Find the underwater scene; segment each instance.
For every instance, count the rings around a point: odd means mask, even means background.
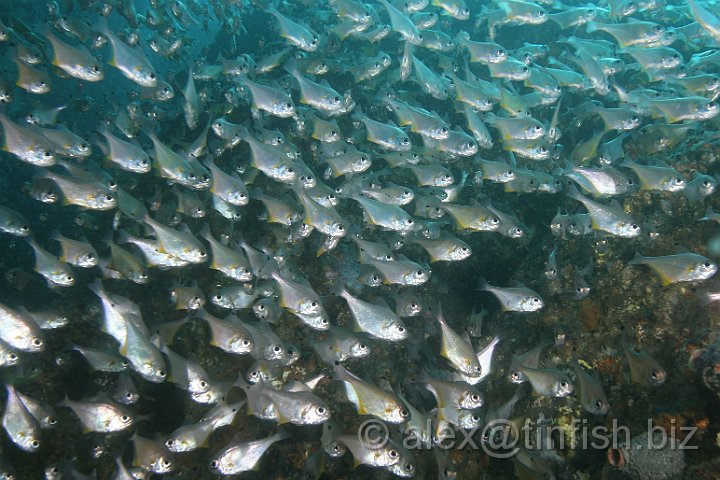
[[[163,0],[0,0],[0,480],[136,479],[393,479],[720,480],[720,198],[720,2],[711,0]]]

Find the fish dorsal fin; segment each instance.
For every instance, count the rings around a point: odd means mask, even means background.
[[[681,243],[675,243],[673,246],[673,252],[674,254],[678,254],[691,253],[691,251]]]
[[[385,300],[385,299],[381,297],[377,297],[372,300],[372,303],[382,308],[389,310],[391,310],[388,304]]]
[[[378,386],[382,389],[386,391],[394,394],[395,393],[393,388],[389,381],[387,379],[383,378],[378,382]]]

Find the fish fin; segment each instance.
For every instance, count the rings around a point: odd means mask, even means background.
[[[289,419],[280,413],[278,411],[277,423],[280,425],[287,424],[285,423],[290,423],[290,419]]]
[[[393,388],[389,381],[388,380],[383,378],[378,382],[378,386],[382,389],[386,391],[391,393],[395,393]]]
[[[646,263],[644,261],[646,257],[643,257],[640,253],[636,251],[634,255],[633,259],[628,262],[628,265],[635,265],[642,264]]]
[[[669,285],[673,283],[673,279],[670,277],[664,274],[658,270],[653,268],[653,269],[660,279],[661,283],[662,286],[666,286]]]
[[[690,250],[682,244],[678,243],[675,243],[673,247],[673,252],[674,254],[678,254],[691,253],[691,250]]]
[[[481,275],[480,275],[478,279],[478,283],[477,290],[482,291],[489,291],[490,286],[485,277]]]
[[[568,189],[567,188],[566,196],[581,202],[585,199],[584,198],[577,188],[573,185],[570,185]]]

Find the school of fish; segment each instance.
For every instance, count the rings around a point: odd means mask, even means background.
[[[619,325],[606,307],[597,327],[612,337],[593,341],[582,313],[608,298],[595,292],[613,285],[617,303],[632,282],[648,284],[647,295],[668,296],[708,287],[697,307],[712,316],[719,245],[716,188],[720,167],[712,151],[720,136],[720,6],[701,0],[601,0],[596,3],[546,0],[45,0],[16,3],[0,12],[0,186],[0,244],[4,276],[0,288],[0,375],[3,379],[0,478],[65,479],[217,478],[259,470],[263,478],[566,478],[573,469],[554,448],[522,448],[509,459],[492,458],[480,467],[437,445],[453,430],[469,431],[491,452],[504,429],[484,427],[570,411],[602,424],[619,402],[669,387],[671,368],[656,359],[660,350],[629,325]],[[625,385],[620,392],[601,368],[594,341],[606,345]],[[366,444],[357,431],[367,418],[381,423],[391,436],[380,446]],[[403,442],[410,436],[430,446],[415,452]]]

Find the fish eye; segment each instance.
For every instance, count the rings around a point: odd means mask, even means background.
[[[535,297],[531,300],[535,303],[536,303],[536,304],[541,302],[541,300],[539,298]]]
[[[404,466],[405,470],[409,472],[414,470],[414,466],[410,463],[405,463]]]
[[[248,347],[250,345],[250,341],[246,339],[243,339],[241,343],[243,346]]]
[[[399,333],[403,333],[407,330],[404,327],[400,326],[397,329],[397,330]]]
[[[109,194],[105,196],[105,200],[109,202],[114,200],[114,197],[111,195]]]
[[[403,138],[401,141],[402,144],[405,145],[409,144],[410,142],[411,141],[407,138]]]
[[[462,248],[461,246],[461,251],[466,252],[469,250],[467,247],[463,246]]]
[[[193,173],[189,173],[188,177],[190,180],[194,180],[196,179],[196,175]]]
[[[122,415],[120,418],[121,421],[124,422],[128,422],[130,419],[131,418],[127,415]]]
[[[162,369],[157,372],[160,377],[164,377],[166,376],[166,372]]]
[[[548,148],[544,146],[541,146],[539,149],[539,150],[541,154],[545,154],[548,153]]]
[[[36,338],[32,341],[33,346],[38,347],[42,345],[43,343],[42,339]]]
[[[51,152],[46,150],[46,151],[43,152],[43,156],[47,158],[51,157],[52,155],[52,153]]]
[[[708,187],[712,184],[709,180],[704,180],[703,182],[703,186]]]
[[[290,167],[287,170],[287,172],[291,174],[295,173],[295,172],[294,168]]]
[[[393,449],[388,451],[388,456],[391,458],[396,458],[399,456],[399,452],[396,450]]]
[[[545,11],[542,11],[542,10],[538,12],[538,17],[542,18],[546,15]]]
[[[469,15],[470,13],[470,12],[468,8],[464,8],[461,13],[462,13],[463,16]]]
[[[500,219],[497,217],[492,217],[490,220],[491,223],[495,225],[499,224],[500,223]]]
[[[212,460],[210,463],[210,468],[215,469],[219,466],[219,462],[216,460]]]
[[[171,465],[171,462],[169,460],[165,459],[163,459],[162,462],[163,466],[167,467]]]
[[[93,73],[98,73],[100,72],[100,68],[97,65],[93,65],[91,69]]]
[[[472,414],[471,419],[474,422],[478,422],[480,419],[481,418],[477,415],[473,415]]]
[[[201,257],[203,257],[207,256],[207,252],[203,251],[199,251],[201,252],[199,253]]]
[[[278,353],[282,352],[282,348],[280,346],[276,345],[273,348],[273,352]]]
[[[340,97],[335,96],[334,98],[333,96],[332,102],[338,104],[336,103],[340,103],[341,100]]]
[[[658,25],[654,27],[654,31],[657,33],[662,33],[664,30],[662,26]]]
[[[317,406],[316,412],[321,415],[324,415],[326,413],[326,409],[324,407],[320,406],[318,408]]]
[[[653,370],[650,375],[652,379],[656,380],[661,377],[661,375],[659,371],[655,370]]]
[[[569,383],[567,381],[563,380],[560,383],[561,387],[565,388],[569,386]]]
[[[478,402],[480,400],[480,396],[477,394],[472,394],[471,397],[470,397],[473,402]]]
[[[33,440],[31,443],[31,445],[34,449],[35,448],[39,447],[39,441],[37,440]]]
[[[222,300],[223,296],[220,294],[216,294],[213,298],[214,300],[218,301]]]
[[[318,305],[318,303],[314,301],[312,302],[311,303],[311,307],[317,307]]]
[[[641,227],[637,226],[639,225],[633,224],[629,227],[633,230],[637,230]]]
[[[596,400],[594,404],[595,408],[599,410],[603,408],[604,404],[604,402],[600,400]]]
[[[409,225],[413,225],[414,223],[415,222],[411,219],[407,219],[406,224]]]
[[[154,80],[156,77],[155,73],[152,73],[152,72],[148,75],[150,79]]]
[[[359,347],[362,350],[366,350],[367,348],[368,347],[364,344],[360,344]]]
[[[375,282],[379,281],[379,276],[377,275],[373,275],[372,278],[373,281]]]
[[[703,267],[708,268],[712,267],[710,266],[712,265],[708,262],[704,262],[703,265]]]

